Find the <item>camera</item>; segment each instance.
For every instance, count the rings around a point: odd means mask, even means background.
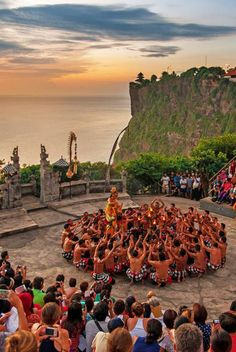
[[[45,335],[49,336],[56,337],[58,336],[58,332],[57,328],[55,328],[47,327],[45,330]]]

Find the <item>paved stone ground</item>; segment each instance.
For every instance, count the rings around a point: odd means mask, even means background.
[[[16,233],[21,232],[37,228],[38,227],[37,225],[28,214],[26,210],[22,208],[14,208],[16,209],[12,209],[2,210],[0,212],[0,237],[5,235],[6,236],[7,236],[12,233]]]
[[[190,305],[194,302],[201,302],[205,304],[208,310],[210,319],[214,318],[222,312],[228,309],[232,300],[236,298],[236,264],[235,260],[236,246],[236,220],[219,216],[220,221],[225,222],[227,226],[229,247],[227,258],[227,262],[225,268],[214,274],[208,274],[199,279],[197,278],[188,279],[182,283],[175,283],[165,288],[158,289],[149,283],[130,286],[128,281],[125,276],[117,277],[117,281],[113,290],[116,297],[124,298],[132,294],[136,296],[138,300],[144,300],[148,290],[152,289],[157,292],[164,309],[169,307],[176,308],[181,304]],[[43,276],[46,280],[46,285],[52,283],[58,273],[64,273],[67,279],[70,277],[76,277],[78,281],[91,279],[89,274],[77,271],[72,265],[65,262],[61,256],[61,249],[59,245],[62,225],[57,225],[52,227],[38,229],[23,233],[14,235],[0,239],[0,246],[5,249],[8,249],[13,263],[27,265],[30,279],[37,275]],[[198,207],[199,203],[184,199],[178,198],[163,198],[167,204],[173,202],[182,209],[186,209],[190,206]],[[33,216],[35,221],[40,220],[40,224],[46,224],[50,223],[51,212],[42,210],[40,211],[35,211]],[[134,201],[140,204],[144,202],[150,202],[154,197],[134,197]]]

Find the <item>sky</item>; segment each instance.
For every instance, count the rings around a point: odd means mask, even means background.
[[[230,0],[132,0],[126,1],[104,0],[0,0],[0,95],[52,96],[128,95],[128,82],[134,80],[140,70],[148,78],[154,73],[159,77],[164,70],[181,72],[191,67],[204,65],[213,66],[232,67],[236,66],[236,0]]]

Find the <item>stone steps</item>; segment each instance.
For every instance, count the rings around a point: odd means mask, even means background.
[[[201,199],[200,202],[200,209],[207,210],[213,213],[232,218],[236,218],[236,210],[235,210],[230,206],[224,203],[220,204],[213,202],[212,201],[210,197],[206,197],[208,198]]]
[[[17,233],[24,232],[34,229],[38,227],[37,223],[28,215],[26,210],[20,207],[21,208],[16,208],[5,210],[1,210],[0,213],[0,237],[6,236]]]

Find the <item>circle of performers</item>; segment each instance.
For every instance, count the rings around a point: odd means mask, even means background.
[[[105,210],[101,209],[90,216],[86,211],[78,221],[68,220],[61,235],[62,256],[68,261],[72,261],[78,270],[91,271],[91,275],[94,280],[114,284],[116,275],[124,273],[132,283],[143,282],[147,279],[160,287],[169,284],[173,281],[181,282],[188,276],[200,277],[208,271],[215,272],[224,266],[226,259],[227,241],[225,224],[221,223],[207,211],[201,213],[190,206],[187,212],[183,212],[172,203],[168,208],[161,200],[156,199],[150,204],[144,204],[138,208],[129,208],[122,211],[122,203],[119,203],[117,189],[113,187],[107,202]]]

